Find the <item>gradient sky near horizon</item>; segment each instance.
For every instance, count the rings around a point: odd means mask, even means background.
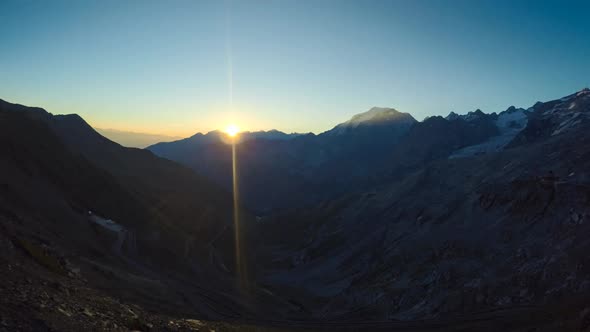
[[[535,101],[559,98],[590,85],[590,1],[473,1],[469,0],[425,1],[333,1],[329,0],[301,1],[22,1],[2,0],[0,4],[0,98],[12,102],[42,107],[53,113],[78,113],[96,127],[185,136],[225,127],[228,123],[237,123],[243,130],[276,129],[288,132],[321,132],[373,106],[391,107],[410,113],[420,120],[429,115],[445,115],[452,111],[463,113],[479,108],[487,112],[501,111],[512,105],[529,108]]]

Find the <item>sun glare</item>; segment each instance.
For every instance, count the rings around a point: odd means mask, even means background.
[[[239,127],[234,124],[231,124],[226,127],[225,132],[231,137],[235,137],[239,132]]]

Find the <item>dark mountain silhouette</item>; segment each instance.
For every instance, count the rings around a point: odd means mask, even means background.
[[[385,160],[392,148],[416,121],[411,115],[386,108],[373,108],[367,112],[360,114],[328,131],[318,135],[311,134],[291,136],[287,140],[283,134],[273,136],[245,133],[237,149],[241,196],[248,207],[260,211],[304,205],[328,198],[354,188],[359,183],[364,183],[368,174]],[[211,132],[206,135],[198,134],[186,139],[174,142],[157,144],[147,148],[158,155],[184,164],[227,188],[231,188],[231,147],[221,132]]]
[[[455,155],[460,156],[494,152],[502,148],[523,129],[527,118],[524,110],[513,107],[499,114],[486,114],[479,110],[463,115],[452,113],[445,118],[438,116],[428,118],[421,122],[416,121],[411,115],[388,108],[374,108],[350,119],[319,135],[303,135],[287,141],[247,139],[238,144],[238,166],[242,193],[245,198],[245,204],[252,209],[264,212],[275,209],[305,206],[346,193],[362,190],[378,184],[385,179],[400,178],[426,162]],[[181,141],[157,144],[147,148],[160,156],[180,162],[227,188],[231,188],[231,152],[222,132],[212,132],[206,135],[199,134]]]
[[[590,90],[586,89],[558,100],[538,103],[526,110],[512,107],[498,114],[478,111],[416,121],[409,115],[390,109],[373,109],[319,135],[285,135],[271,131],[238,142],[240,196],[251,206],[270,211],[258,217],[242,208],[240,246],[236,248],[232,195],[216,184],[231,181],[231,147],[218,131],[151,148],[200,172],[159,157],[149,151],[123,147],[101,136],[77,115],[53,115],[43,110],[0,101],[0,257],[3,278],[0,301],[1,325],[6,330],[220,330],[380,330],[433,331],[461,329],[483,331],[580,330],[589,322],[590,264],[587,260],[590,207],[590,154],[589,147]],[[236,251],[247,269],[236,271]]]
[[[18,288],[20,278],[30,278],[38,274],[39,265],[55,272],[43,280],[60,283],[62,289],[98,289],[106,294],[159,312],[201,316],[214,319],[253,316],[254,312],[237,299],[241,296],[238,279],[247,280],[247,275],[237,276],[235,258],[236,248],[232,217],[233,201],[231,194],[176,163],[157,157],[147,150],[125,148],[101,136],[77,115],[53,115],[37,108],[31,108],[0,101],[0,215],[2,234],[3,256],[14,266],[23,266],[4,272],[6,282],[17,282],[12,288]],[[240,214],[243,234],[247,233],[252,216],[244,209]],[[59,330],[78,330],[84,325],[66,325]],[[68,312],[78,303],[61,304],[60,308]],[[93,294],[93,306],[100,304],[103,297]],[[240,248],[246,261],[247,244],[243,242]],[[260,291],[253,286],[249,291],[254,299]],[[57,307],[60,301],[49,298],[46,302]],[[261,297],[273,297],[261,292]]]

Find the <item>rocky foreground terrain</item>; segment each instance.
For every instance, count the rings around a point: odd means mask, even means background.
[[[584,330],[590,323],[590,309],[579,313],[563,308],[557,316],[554,310],[534,308],[525,306],[511,308],[507,310],[485,311],[467,316],[404,322],[400,321],[375,321],[365,322],[352,320],[282,321],[274,321],[272,316],[245,321],[229,317],[213,320],[203,319],[201,314],[184,312],[181,305],[171,310],[142,304],[143,301],[133,301],[93,286],[81,271],[59,252],[48,246],[36,247],[22,240],[17,245],[3,232],[0,243],[3,255],[1,261],[2,282],[0,286],[0,331],[209,331],[391,331],[447,331],[465,330],[494,331],[499,328],[520,331]],[[149,298],[150,294],[144,294],[144,298]]]

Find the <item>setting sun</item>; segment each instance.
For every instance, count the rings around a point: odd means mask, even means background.
[[[226,127],[225,132],[231,137],[235,137],[239,132],[239,127],[234,124],[231,124]]]

